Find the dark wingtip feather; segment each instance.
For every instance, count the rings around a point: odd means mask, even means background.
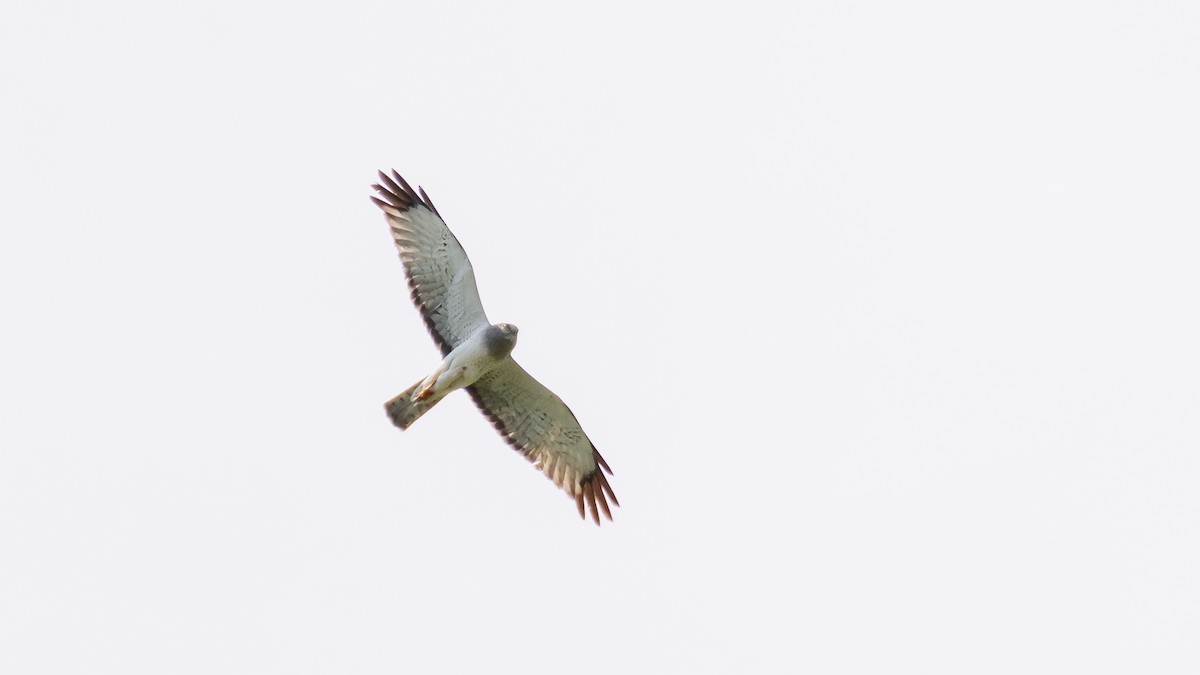
[[[392,175],[403,188],[406,194],[415,198],[417,195],[416,191],[410,186],[404,178],[393,169],[392,171]]]
[[[596,489],[595,491],[598,502],[606,517],[610,522],[612,519],[612,515],[609,507],[605,499],[605,495],[602,489],[604,485],[603,475],[599,473],[596,474],[599,479],[601,489]],[[597,520],[598,518],[598,514],[596,514]]]
[[[595,495],[595,489],[594,481],[590,481],[582,486],[584,495],[596,525],[600,524]]]
[[[616,506],[620,506],[620,503],[607,480],[603,475],[604,474],[596,473],[600,481],[602,489],[605,491]]]
[[[381,169],[378,173],[381,184],[386,185],[390,192],[401,193],[402,191],[398,185],[384,172]],[[374,187],[381,189],[378,184]]]
[[[419,193],[424,202],[427,207],[440,217],[440,214],[435,206],[432,201],[422,187],[418,187]]]
[[[602,467],[609,475],[613,475],[612,470],[602,456],[593,447],[593,451],[594,457],[600,467]]]

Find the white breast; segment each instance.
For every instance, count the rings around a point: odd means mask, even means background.
[[[433,388],[435,394],[441,396],[453,390],[471,385],[501,362],[508,357],[495,358],[488,350],[484,335],[489,326],[485,326],[477,331],[447,355],[430,379],[436,378]]]

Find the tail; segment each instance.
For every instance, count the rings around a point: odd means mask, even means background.
[[[441,400],[442,396],[435,396],[419,401],[414,400],[413,394],[420,385],[420,381],[402,393],[385,403],[385,409],[388,415],[396,426],[402,429],[406,429]]]

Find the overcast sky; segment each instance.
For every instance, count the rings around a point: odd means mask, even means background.
[[[7,673],[1068,673],[1194,673],[1200,670],[1200,319],[1200,47],[1200,6],[1193,2],[629,3],[194,3],[7,0],[0,12],[0,411],[0,671]],[[507,446],[464,394],[454,394],[405,433],[390,425],[381,404],[435,368],[440,356],[412,305],[384,219],[368,199],[376,168],[393,168],[426,189],[472,258],[489,318],[521,326],[515,358],[570,405],[610,464],[621,507],[603,528],[579,520],[572,502]]]

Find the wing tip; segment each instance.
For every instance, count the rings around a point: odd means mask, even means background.
[[[593,455],[599,467],[600,467],[606,472],[610,475],[614,475],[611,469],[607,463],[597,450],[593,447]]]
[[[583,494],[586,499],[594,521],[597,526],[601,524],[599,518],[599,513],[597,506],[595,491],[595,480],[590,480],[583,484],[582,489]],[[611,522],[611,515],[609,519]]]
[[[584,505],[586,505],[586,511],[590,512],[593,521],[597,526],[601,526],[601,512],[609,522],[613,521],[612,511],[608,503],[610,498],[614,505],[620,506],[602,471],[596,470],[579,484],[576,500],[576,504],[580,511],[581,518],[585,517]]]
[[[372,184],[372,188],[384,196],[388,206],[398,209],[402,212],[417,206],[424,206],[440,218],[440,214],[423,188],[414,189],[396,170],[392,168],[390,177],[384,170],[378,170],[379,183]],[[384,205],[377,201],[382,209]]]
[[[377,204],[386,211],[386,207],[396,208],[402,212],[412,208],[420,201],[396,171],[393,168],[392,173],[399,181],[399,183],[382,170],[377,171],[379,182],[370,186],[382,196],[386,206],[376,199]]]

